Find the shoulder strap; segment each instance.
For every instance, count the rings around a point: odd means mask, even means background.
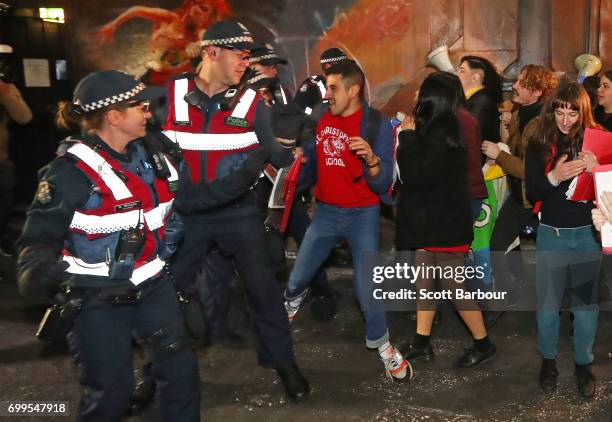
[[[382,119],[382,114],[377,110],[369,107],[366,125],[366,140],[372,147],[377,137],[379,132]]]

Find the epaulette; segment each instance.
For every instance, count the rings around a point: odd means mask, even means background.
[[[73,136],[69,136],[60,141],[60,142],[57,149],[56,150],[56,155],[59,157],[65,156],[69,148],[73,145],[78,142],[80,142],[81,141],[77,139],[72,137]]]

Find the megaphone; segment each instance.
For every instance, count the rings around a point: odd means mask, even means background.
[[[595,75],[601,70],[602,66],[601,60],[597,56],[587,53],[577,56],[574,62],[575,68],[579,71],[577,82],[582,83],[586,77]]]
[[[441,71],[444,71],[452,73],[456,73],[455,68],[450,60],[448,50],[448,48],[445,44],[434,49],[427,55],[426,62],[426,66],[430,66],[435,68]]]

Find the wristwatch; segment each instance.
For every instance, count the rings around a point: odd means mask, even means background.
[[[366,162],[366,166],[369,168],[373,168],[379,166],[381,162],[381,160],[378,156],[374,155],[375,160],[374,163],[370,163]]]

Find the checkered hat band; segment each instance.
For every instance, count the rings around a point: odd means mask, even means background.
[[[320,62],[322,64],[333,62],[343,61],[344,60],[348,60],[348,57],[344,55],[343,56],[333,57],[331,58],[321,59]]]
[[[270,53],[262,56],[256,57],[251,57],[249,61],[251,63],[256,63],[263,60],[279,58],[279,56],[278,55],[274,53]]]
[[[230,45],[238,43],[246,42],[253,43],[253,38],[249,36],[241,36],[239,37],[233,37],[221,39],[206,40],[202,40],[200,44],[201,47],[204,47],[212,45],[216,46],[221,45]]]
[[[145,85],[142,82],[135,86],[135,87],[128,91],[90,103],[82,105],[83,110],[87,112],[92,111],[103,108],[109,106],[113,104],[120,103],[128,100],[136,95],[140,92],[145,89]]]
[[[269,77],[264,74],[259,74],[252,78],[251,78],[247,81],[249,84],[253,84],[263,79],[265,79]]]

